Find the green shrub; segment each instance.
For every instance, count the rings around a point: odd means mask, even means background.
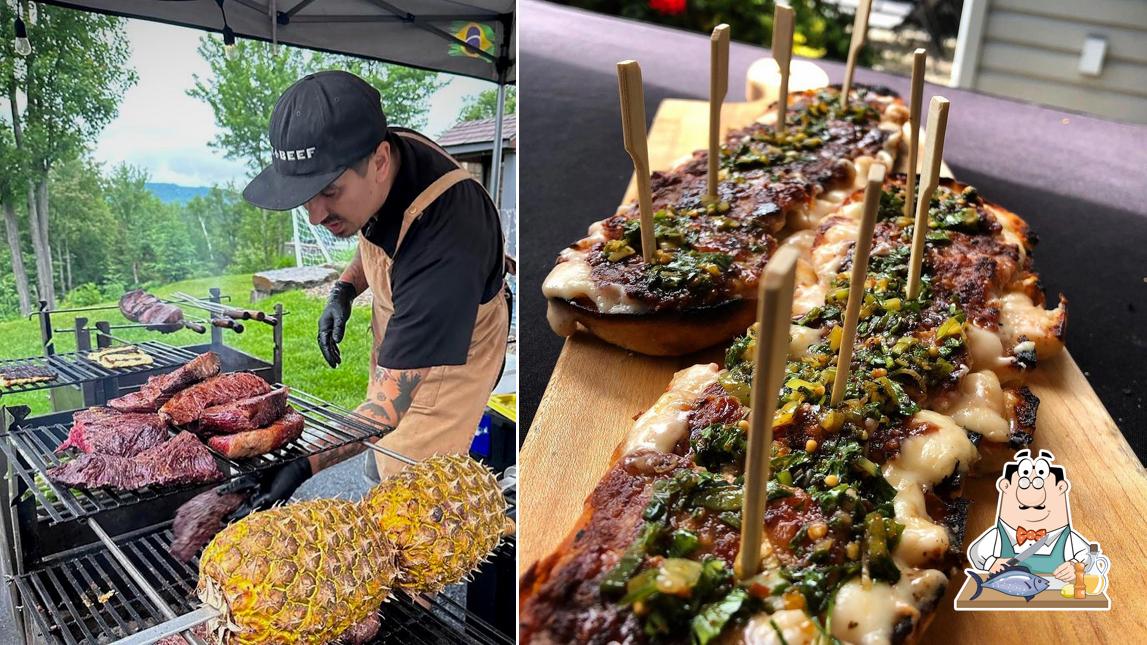
[[[127,291],[122,283],[104,283],[101,287],[102,300],[106,302],[116,301]]]
[[[90,283],[86,283],[74,288],[64,297],[64,305],[68,307],[84,307],[94,305],[104,301],[104,297],[100,289],[97,285]]]

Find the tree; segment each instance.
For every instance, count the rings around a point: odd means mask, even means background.
[[[437,73],[344,56],[328,54],[280,45],[276,51],[269,43],[242,39],[236,42],[233,56],[226,55],[221,39],[213,35],[204,35],[197,51],[207,62],[213,75],[208,79],[195,77],[195,86],[187,93],[206,102],[212,109],[220,132],[210,144],[228,158],[245,162],[255,172],[270,163],[268,128],[275,103],[284,90],[306,74],[329,69],[342,69],[359,75],[379,90],[389,123],[415,128],[425,125],[429,97],[445,84]]]
[[[183,215],[191,230],[189,239],[194,243],[198,258],[209,258],[209,265],[220,271],[242,272],[263,270],[276,265],[285,244],[291,237],[291,214],[261,210],[247,203],[234,188],[215,186],[207,194],[190,199],[183,208]]]
[[[18,310],[21,315],[26,315],[32,312],[31,299],[26,268],[24,264],[23,250],[16,204],[19,198],[19,186],[25,183],[23,172],[10,130],[4,129],[0,131],[0,167],[4,168],[4,173],[0,177],[0,206],[3,210],[9,257],[13,269],[12,284],[18,296]]]
[[[13,41],[7,38],[0,39],[2,83],[9,106],[9,122],[20,163],[27,173],[25,189],[31,237],[36,259],[37,287],[40,298],[54,306],[55,290],[50,229],[48,177],[53,166],[60,161],[76,157],[115,116],[124,91],[136,81],[135,71],[126,67],[130,51],[123,30],[124,21],[119,18],[38,4],[38,22],[26,25],[33,52],[23,59],[15,53]],[[16,16],[7,2],[0,5],[0,24],[12,24]]]
[[[178,206],[165,204],[146,187],[148,177],[145,170],[122,164],[113,170],[106,183],[106,199],[118,232],[115,251],[109,261],[108,275],[135,288],[149,283],[173,281],[190,276],[198,268],[194,248],[186,243],[193,231],[180,215],[181,210]]]
[[[458,123],[483,119],[491,119],[496,116],[497,96],[497,89],[484,90],[475,97],[467,97],[457,120]],[[512,86],[506,86],[504,114],[513,114],[516,108],[516,89]]]
[[[57,251],[54,255],[58,260],[63,291],[70,292],[77,286],[89,283],[95,285],[118,281],[111,277],[111,267],[121,260],[117,257],[122,237],[133,233],[130,229],[124,230],[122,222],[116,219],[107,201],[107,183],[102,176],[102,168],[86,156],[59,162],[49,175],[53,199],[53,241]]]

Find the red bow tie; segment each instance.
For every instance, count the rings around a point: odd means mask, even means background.
[[[1047,529],[1030,530],[1026,530],[1022,526],[1017,528],[1016,533],[1016,541],[1017,545],[1021,545],[1026,541],[1037,541],[1043,538],[1047,533]]]

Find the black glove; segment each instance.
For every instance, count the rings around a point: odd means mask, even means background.
[[[309,459],[301,458],[289,463],[240,477],[216,489],[217,493],[221,494],[240,492],[251,493],[247,500],[228,517],[228,522],[239,520],[253,512],[270,508],[275,504],[288,501],[298,487],[313,475]]]
[[[338,281],[331,289],[327,304],[320,317],[318,325],[318,344],[325,359],[333,369],[341,363],[341,356],[338,345],[343,338],[346,324],[350,316],[352,303],[357,294],[357,289],[353,284],[343,281]]]

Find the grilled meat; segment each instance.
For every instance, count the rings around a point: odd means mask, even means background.
[[[198,431],[203,434],[231,434],[254,430],[261,428],[282,417],[286,411],[289,389],[284,387],[264,394],[208,408],[200,415]]]
[[[197,421],[206,408],[267,393],[271,390],[271,386],[258,376],[247,372],[238,372],[218,375],[184,389],[174,395],[158,409],[173,425],[184,426]]]
[[[109,488],[119,491],[132,491],[151,486],[171,486],[214,482],[224,477],[207,447],[194,435],[188,432],[181,432],[176,437],[131,457],[101,454],[84,454],[74,460],[47,470],[49,480],[72,487],[87,489]]]
[[[174,537],[169,551],[173,557],[182,562],[188,562],[224,527],[226,518],[247,500],[249,493],[238,492],[230,493],[222,493],[216,488],[198,495],[182,505],[177,511],[172,526]]]
[[[218,374],[220,370],[220,358],[213,352],[208,352],[199,356],[177,369],[169,373],[150,377],[147,382],[139,391],[110,400],[108,405],[122,412],[155,412],[176,393],[198,382]]]
[[[292,441],[300,436],[304,427],[304,417],[288,406],[286,414],[265,427],[231,434],[213,436],[207,440],[208,446],[228,458],[237,459],[266,454]]]
[[[70,448],[74,448],[84,453],[93,453],[131,457],[162,443],[170,437],[167,424],[156,414],[105,412],[109,408],[92,408],[101,412],[88,414],[78,413],[73,417],[74,423],[67,438],[54,452],[61,453]]]
[[[10,387],[55,381],[59,375],[52,368],[32,365],[12,365],[0,368],[0,387]]]
[[[182,310],[176,306],[162,302],[157,297],[142,290],[134,290],[123,295],[120,300],[119,305],[121,312],[127,318],[132,321],[148,325],[149,329],[166,333],[170,333],[182,329],[184,319]]]

